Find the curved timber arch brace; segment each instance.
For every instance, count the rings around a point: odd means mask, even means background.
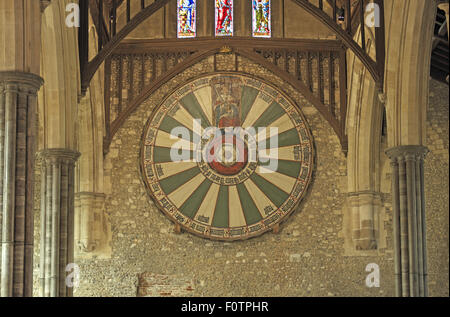
[[[106,43],[104,47],[99,46],[99,53],[90,61],[88,61],[88,52],[89,48],[88,43],[89,39],[88,30],[88,25],[89,5],[87,1],[81,1],[80,3],[81,19],[79,40],[80,58],[80,65],[82,72],[82,79],[81,83],[82,89],[82,94],[84,95],[94,74],[105,60],[106,58],[110,56],[119,45],[121,41],[141,24],[169,2],[174,0],[156,0],[150,5],[144,8],[131,19],[127,21],[127,24],[116,34],[110,37],[110,41]]]
[[[231,71],[241,72],[239,55],[261,66],[289,84],[321,113],[333,129],[340,140],[344,153],[347,149],[347,138],[344,130],[347,107],[345,65],[345,53],[340,41],[270,40],[252,40],[245,38],[232,38],[225,40],[199,39],[182,41],[170,40],[130,41],[121,45],[111,57],[106,60],[105,75],[105,110],[106,134],[104,142],[104,152],[107,152],[112,138],[129,116],[148,98],[158,89],[181,72],[209,57],[214,57],[210,72],[217,72],[216,62],[217,54],[235,54]]]
[[[80,2],[81,16],[81,26],[79,30],[79,43],[80,65],[82,75],[81,86],[81,93],[84,95],[92,78],[98,69],[107,58],[110,57],[124,39],[141,24],[157,12],[172,0],[156,0],[150,5],[145,7],[145,1],[141,1],[141,9],[135,16],[131,17],[130,10],[129,1],[127,1],[126,20],[125,26],[116,34],[116,18],[117,5],[113,6],[112,23],[112,27],[109,35],[105,26],[102,1],[100,1],[99,7],[92,8],[92,12],[97,12],[98,17],[97,21],[99,36],[99,52],[90,62],[88,57],[89,47],[89,39],[88,30],[89,12],[91,4],[87,1]],[[331,16],[325,12],[322,0],[320,0],[318,7],[307,0],[293,0],[294,3],[316,18],[325,26],[329,29],[358,57],[377,83],[379,87],[382,87],[384,72],[385,55],[384,18],[383,0],[375,0],[375,4],[380,8],[380,27],[375,27],[376,38],[377,54],[376,61],[370,58],[365,49],[365,40],[361,47],[357,42],[353,40],[351,26],[353,21],[347,22],[347,29],[345,30],[338,24],[336,18],[337,0],[328,1],[329,5],[332,9],[333,15]],[[364,0],[352,0],[357,2],[360,11],[358,15],[360,19],[359,24],[364,24]],[[351,8],[352,4],[351,0],[342,1],[347,11],[347,16],[352,16]]]
[[[350,49],[363,64],[367,69],[378,86],[382,87],[384,72],[384,66],[385,62],[384,58],[385,54],[384,52],[385,48],[384,23],[383,0],[376,0],[375,3],[379,8],[380,12],[379,13],[380,23],[379,27],[375,27],[376,39],[376,61],[373,60],[366,51],[365,44],[360,45],[352,38],[351,21],[347,25],[345,31],[336,21],[336,0],[328,2],[334,2],[333,8],[334,16],[332,17],[326,13],[323,7],[322,1],[319,1],[319,6],[315,6],[307,0],[291,0],[301,7],[317,19],[324,25],[336,34],[337,37],[344,43],[346,47]],[[364,13],[365,7],[360,3],[364,4],[364,0],[360,0],[352,1],[348,0],[346,1],[340,1],[345,3],[344,7],[346,11],[346,16],[351,16],[351,9],[352,3],[357,4],[361,11],[359,12],[360,21],[360,25],[364,25],[365,21]],[[366,43],[365,42],[363,33],[363,38],[362,43]]]

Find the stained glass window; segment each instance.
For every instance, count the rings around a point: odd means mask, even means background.
[[[196,0],[178,0],[178,38],[192,38],[196,36]]]
[[[233,0],[215,0],[215,36],[233,36]]]
[[[252,33],[254,37],[262,37],[271,38],[271,0],[252,0],[252,9],[253,15],[252,19],[253,23],[253,31]]]

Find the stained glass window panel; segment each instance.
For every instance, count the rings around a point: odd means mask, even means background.
[[[271,0],[252,0],[252,8],[253,14],[252,18],[253,26],[253,31],[252,33],[254,37],[260,37],[271,38]]]
[[[233,0],[215,0],[215,36],[233,36]]]
[[[196,36],[196,0],[178,0],[178,38],[192,38]]]

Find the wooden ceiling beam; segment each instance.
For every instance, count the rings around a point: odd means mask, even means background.
[[[111,39],[100,51],[93,59],[86,64],[82,70],[82,76],[81,89],[83,96],[86,92],[90,82],[95,73],[108,56],[109,57],[112,53],[126,37],[128,35],[134,30],[143,22],[148,18],[165,6],[168,2],[174,0],[155,0],[152,4],[143,9],[138,13],[116,34]]]
[[[355,42],[351,34],[348,33],[338,24],[326,13],[308,1],[306,0],[291,0],[320,21],[327,27],[336,34],[339,39],[341,39],[345,46],[351,50],[363,64],[367,69],[373,78],[375,82],[382,83],[382,78],[379,72],[377,63],[371,59],[369,55]]]
[[[105,12],[104,8],[103,7],[102,20],[100,20],[99,4],[101,0],[89,0],[89,8],[91,16],[92,19],[97,31],[98,37],[101,37],[103,43],[107,43],[110,39],[109,34],[105,20],[104,12]]]

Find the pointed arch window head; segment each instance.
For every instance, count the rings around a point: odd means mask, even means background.
[[[196,37],[196,0],[177,0],[178,4],[177,18],[178,20],[177,24],[178,26],[177,34],[178,38],[192,38]]]
[[[215,36],[233,36],[233,0],[215,0]]]
[[[271,0],[252,0],[252,33],[253,37],[258,37],[271,38]]]

